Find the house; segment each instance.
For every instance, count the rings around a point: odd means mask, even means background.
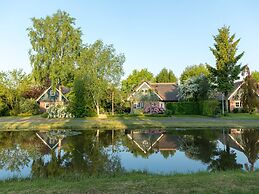
[[[56,88],[56,90],[53,90],[51,86],[48,88],[36,99],[37,103],[39,103],[40,109],[43,113],[44,112],[52,105],[62,105],[68,102],[68,100],[64,94],[68,93],[69,91],[69,89],[62,87]]]
[[[150,83],[145,81],[140,84],[128,98],[127,100],[132,103],[131,104],[131,112],[133,113],[138,111],[142,111],[146,108],[150,106],[155,106],[164,109],[166,108],[165,105],[166,102],[177,102],[178,100],[178,85],[175,83]]]
[[[239,109],[243,107],[241,101],[242,90],[242,86],[244,83],[244,81],[237,81],[239,82],[235,82],[234,89],[229,93],[228,97],[228,101],[229,111],[231,112],[235,109]],[[257,83],[257,89],[256,93],[258,94],[259,97],[259,83]]]

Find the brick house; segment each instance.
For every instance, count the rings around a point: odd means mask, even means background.
[[[68,102],[68,100],[66,96],[64,94],[68,93],[69,91],[70,90],[64,87],[55,88],[57,89],[55,90],[53,90],[51,86],[43,92],[36,100],[37,104],[38,102],[40,107],[41,112],[46,112],[47,109],[52,105],[63,105]]]

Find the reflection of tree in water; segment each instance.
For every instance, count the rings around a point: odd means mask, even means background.
[[[210,164],[208,167],[209,170],[214,171],[222,171],[231,170],[242,169],[242,164],[237,163],[237,159],[236,161],[237,156],[235,152],[236,151],[230,150],[230,142],[227,140],[225,142],[226,145],[225,145],[223,150],[219,148],[215,151],[215,155],[211,160]],[[223,139],[226,139],[227,136],[229,132],[229,130],[224,130],[224,128],[222,132],[223,134]]]
[[[208,163],[210,162],[212,157],[213,157],[216,150],[216,140],[218,132],[219,131],[205,130],[196,130],[192,131],[187,131],[183,133],[182,141],[181,145],[179,149],[180,151],[184,151],[186,156],[191,159],[197,160],[201,160],[204,163]]]
[[[113,155],[109,154],[103,149],[104,147],[102,142],[107,140],[100,137],[96,138],[96,131],[87,131],[78,136],[71,136],[66,138],[61,150],[63,150],[62,155],[58,156],[53,150],[51,153],[51,157],[49,161],[44,161],[44,156],[33,162],[32,171],[32,175],[37,177],[40,176],[59,176],[73,173],[74,174],[84,174],[93,175],[109,173],[114,173],[121,170],[121,167],[119,158]]]
[[[219,150],[214,154],[218,157],[216,159],[212,159],[210,164],[208,168],[209,170],[214,171],[222,171],[240,169],[242,168],[242,164],[238,164],[236,160],[236,153],[233,151],[228,152],[228,151],[223,150]]]
[[[20,172],[20,171],[23,167],[28,166],[28,165],[30,161],[29,157],[29,153],[25,150],[21,149],[22,148],[18,145],[15,145],[6,149],[2,149],[0,152],[0,169],[4,168],[13,172],[14,171]]]
[[[35,140],[35,136],[34,132],[0,132],[0,169],[4,169],[9,170],[12,172],[17,172],[19,173],[24,167],[29,165],[29,163],[32,158],[36,158],[39,154],[38,149],[39,148],[37,143]]]
[[[254,171],[254,165],[257,160],[258,160],[259,156],[259,131],[254,129],[244,129],[241,134],[243,151],[247,158],[249,163],[250,163],[250,168],[248,165],[244,165],[246,166],[246,170],[250,171]]]

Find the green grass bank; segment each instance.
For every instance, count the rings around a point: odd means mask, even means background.
[[[252,115],[246,114],[229,114],[228,116],[216,118],[201,116],[192,115],[190,116],[182,115],[169,117],[159,116],[117,116],[105,118],[93,118],[71,119],[49,119],[43,118],[39,116],[25,117],[0,117],[0,130],[39,130],[62,129],[75,129],[80,130],[103,129],[143,129],[158,128],[162,129],[179,128],[247,128],[259,128],[259,114]]]
[[[178,174],[174,175],[153,175],[142,173],[130,173],[109,177],[84,177],[50,178],[46,178],[18,180],[0,181],[1,193],[259,193],[259,171],[251,173],[247,172],[239,172],[241,171],[234,172],[201,173],[189,174],[182,175]]]

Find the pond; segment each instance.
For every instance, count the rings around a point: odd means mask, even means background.
[[[206,130],[202,129],[174,129],[166,131],[164,130],[155,129],[153,130],[97,130],[85,131],[63,130],[21,132],[7,131],[0,132],[0,180],[12,178],[40,177],[61,176],[69,174],[75,174],[79,175],[83,174],[90,175],[113,174],[127,171],[143,171],[162,174],[179,173],[188,173],[202,171],[212,171],[234,169],[242,169],[246,171],[253,171],[259,168],[259,130],[251,129],[223,129],[219,130],[213,129]]]

